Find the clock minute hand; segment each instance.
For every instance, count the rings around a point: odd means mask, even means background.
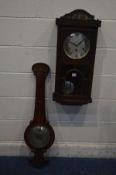
[[[74,44],[76,45],[76,47],[80,45],[84,40],[81,40],[78,44]]]
[[[70,43],[74,45],[75,46],[77,46],[77,44],[75,44],[75,43],[70,41]]]

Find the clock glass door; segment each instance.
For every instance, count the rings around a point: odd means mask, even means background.
[[[82,33],[76,32],[78,33],[72,33],[67,37],[65,38],[63,46],[65,55],[72,59],[81,59],[85,57],[88,53],[90,49],[90,42],[88,38]]]

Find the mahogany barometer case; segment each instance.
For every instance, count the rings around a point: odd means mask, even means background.
[[[57,44],[57,55],[56,68],[55,87],[55,91],[53,94],[53,100],[60,103],[64,104],[75,105],[81,105],[86,104],[92,102],[91,93],[94,66],[96,47],[98,29],[101,25],[101,21],[93,18],[95,17],[84,10],[79,9],[72,12],[61,17],[56,19],[57,29],[58,27]]]

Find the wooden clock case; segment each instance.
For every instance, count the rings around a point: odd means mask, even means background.
[[[78,9],[74,11],[61,17],[56,19],[56,23],[58,28],[57,43],[57,55],[56,68],[55,87],[55,91],[53,94],[53,100],[62,104],[71,105],[81,105],[86,104],[92,102],[91,93],[92,84],[94,67],[95,56],[96,50],[96,46],[98,29],[101,25],[101,21],[99,20],[95,20],[93,15],[90,14],[84,10],[82,10]],[[89,39],[90,43],[90,49],[87,55],[82,59],[70,59],[64,52],[63,45],[65,38],[71,34],[72,33],[77,33],[75,32],[83,33]],[[64,94],[62,91],[62,84],[64,80],[70,80],[74,82],[75,86],[74,92],[70,94]],[[78,78],[76,78],[72,76],[71,78],[71,75],[75,75],[76,73],[77,77]]]

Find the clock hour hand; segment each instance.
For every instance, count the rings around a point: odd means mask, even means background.
[[[78,44],[73,43],[75,42],[70,41],[70,43],[77,47],[85,40],[81,40]]]

